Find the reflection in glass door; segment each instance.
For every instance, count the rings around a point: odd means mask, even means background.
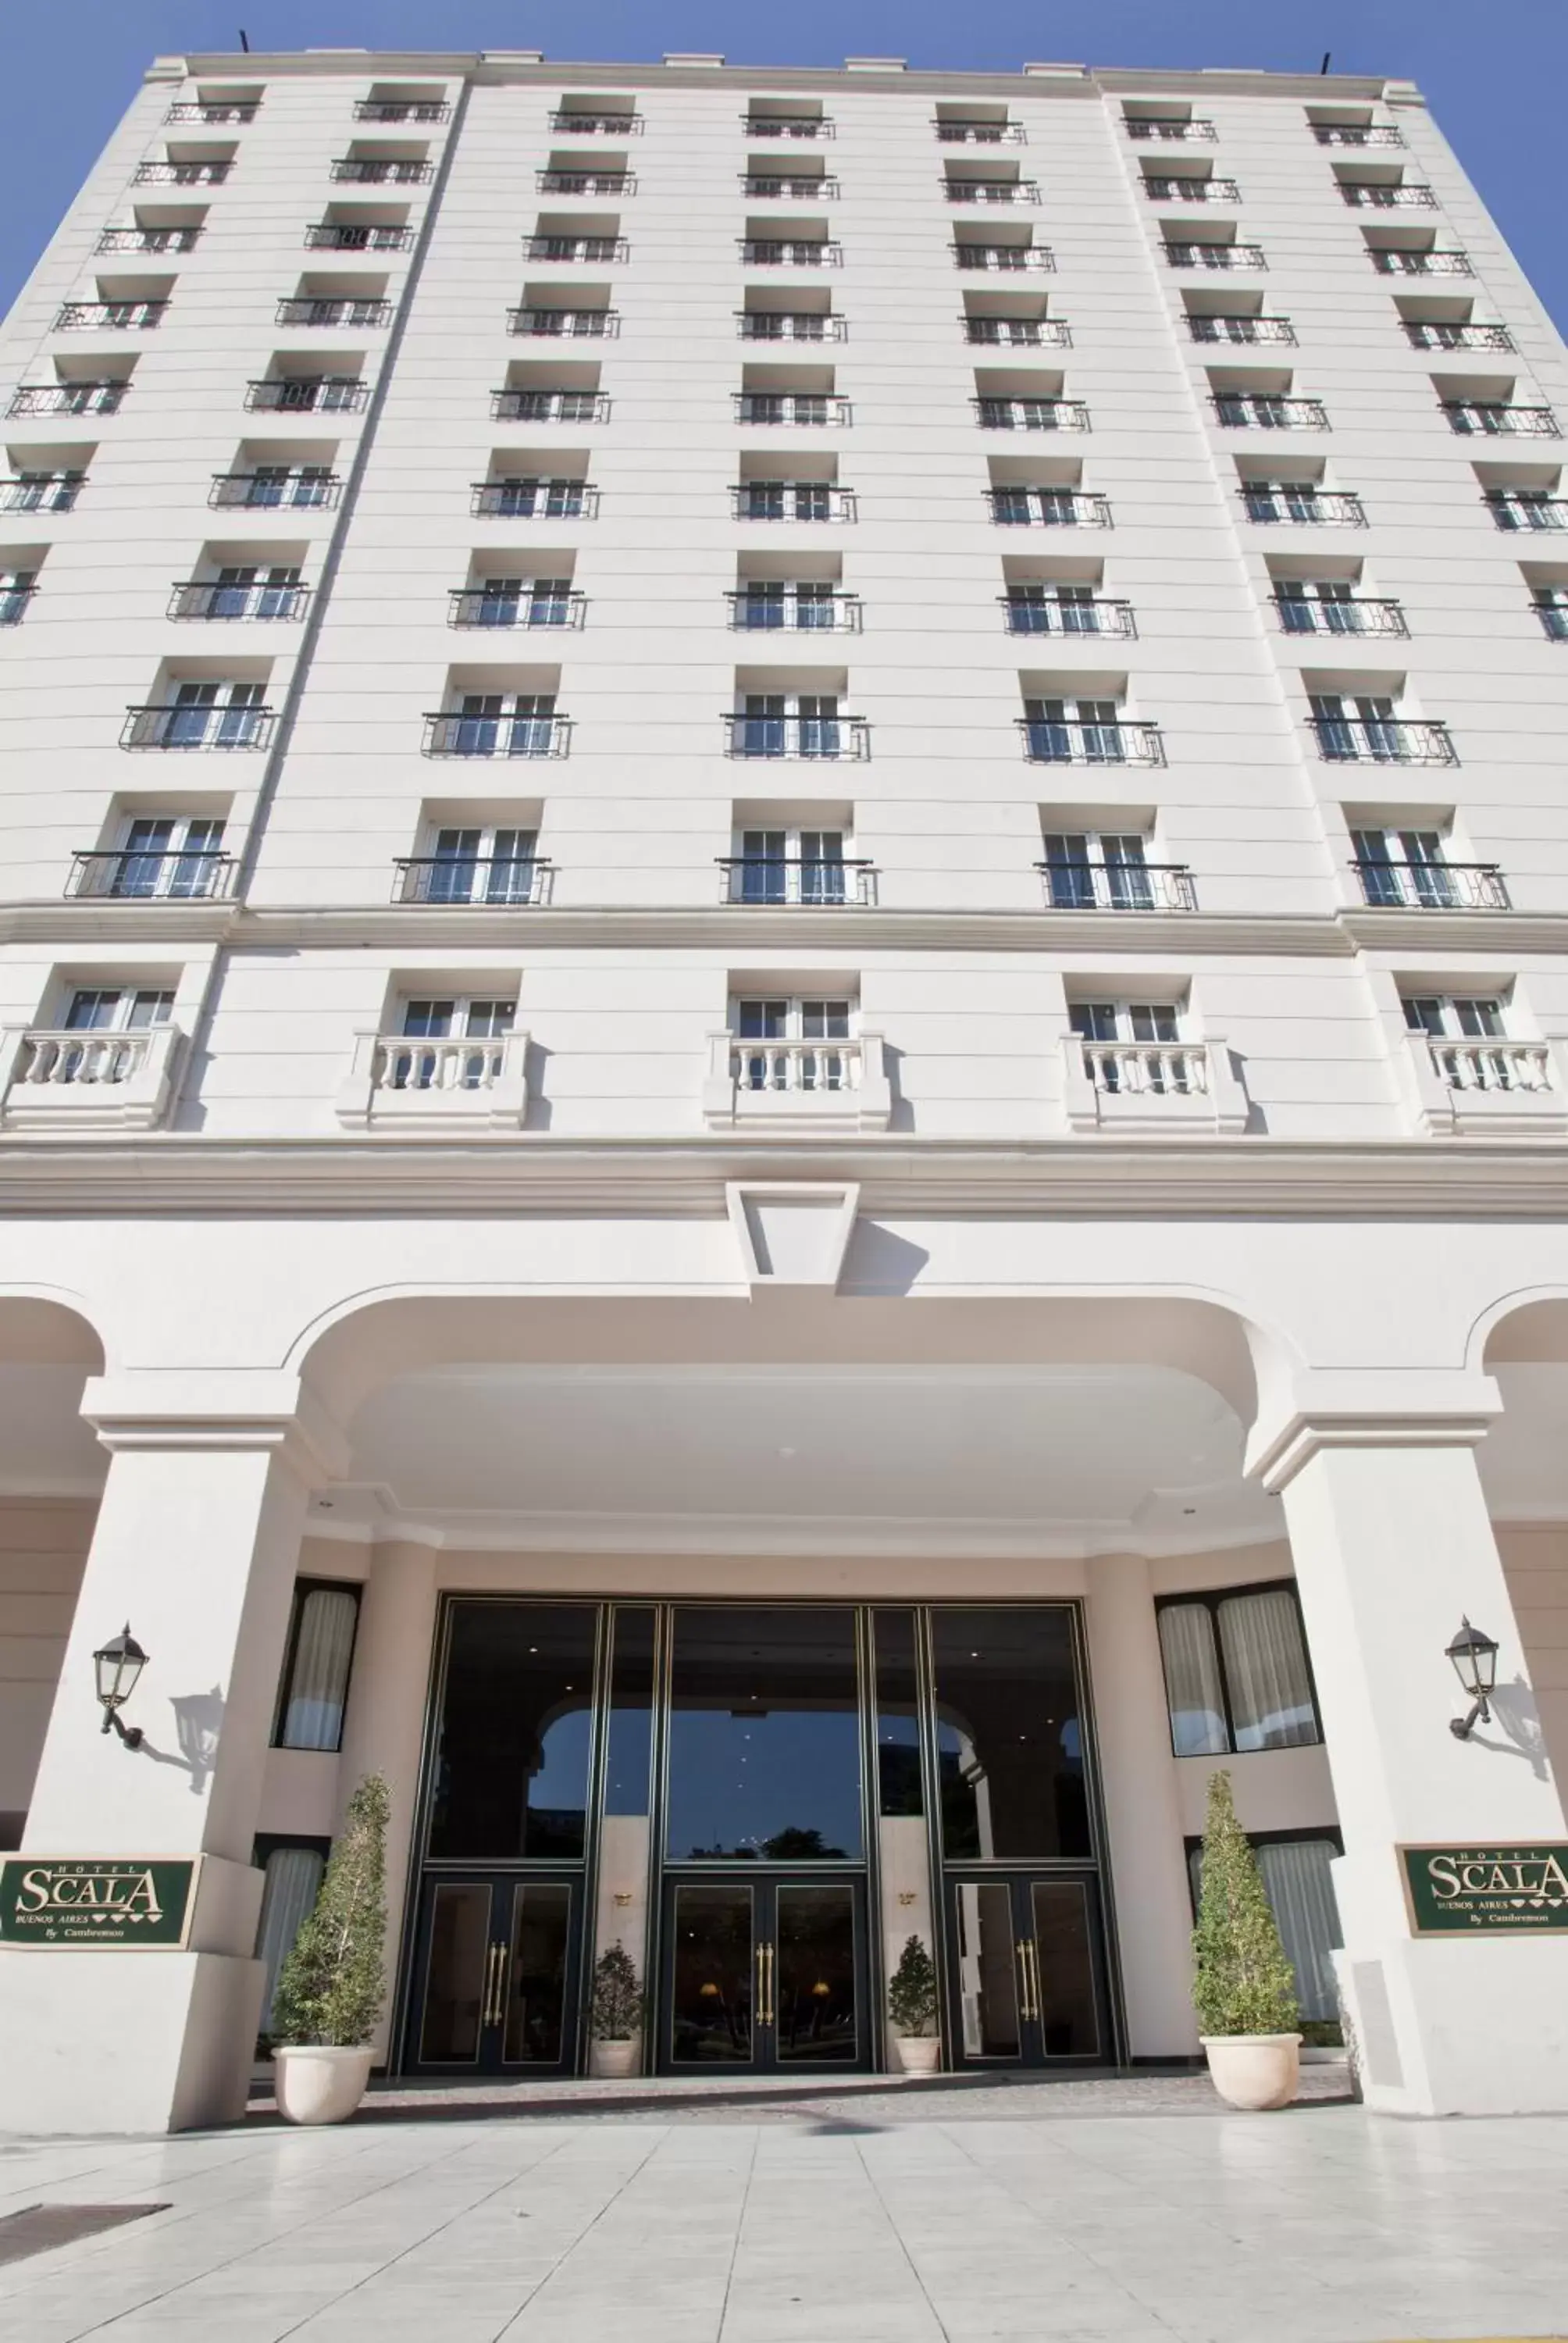
[[[666,1888],[667,1979],[660,2045],[660,2066],[674,2072],[781,2073],[824,2066],[854,2067],[868,2064],[869,2043],[865,1989],[864,1885],[857,1878],[791,1880],[755,1877],[745,1879],[675,1879]]]
[[[577,1957],[576,1882],[560,1878],[442,1878],[427,1880],[415,1956],[417,1993],[411,2064],[415,2071],[548,2075],[569,2071],[573,2061]]]
[[[1044,2066],[1068,2062],[1090,2065],[1112,2063],[1101,1967],[1095,1882],[1088,1875],[958,1876],[948,1879],[948,1929],[951,2046],[954,2065],[1009,2064]]]

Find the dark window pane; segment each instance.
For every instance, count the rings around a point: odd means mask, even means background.
[[[920,1763],[917,1665],[914,1614],[905,1610],[878,1610],[873,1616],[876,1688],[876,1736],[879,1811],[882,1816],[920,1816],[924,1811]]]
[[[853,1615],[849,1609],[682,1608],[675,1614],[670,1729],[668,1855],[673,1859],[721,1855],[770,1861],[860,1859],[862,1853],[858,1684]]]
[[[849,1884],[779,1886],[777,1902],[777,1983],[773,1989],[772,2018],[776,2030],[776,2051],[780,2062],[855,2061],[858,2052],[854,1908],[855,1891]]]
[[[1021,2047],[1012,1893],[1006,1882],[953,1882],[954,1939],[963,2053],[968,2058],[1016,2057]]]
[[[649,1813],[654,1677],[654,1613],[651,1607],[617,1605],[614,1615],[605,1795],[605,1815],[645,1816]]]
[[[584,1854],[596,1614],[592,1606],[459,1603],[453,1609],[435,1774],[429,1852],[434,1858],[578,1858]]]
[[[436,2063],[472,2063],[477,2058],[484,1985],[489,1947],[490,1890],[487,1885],[442,1882],[434,1888],[426,1991],[419,2050],[420,2060]]]
[[[1065,1606],[932,1610],[940,1798],[944,1847],[948,1859],[1088,1856],[1091,1847],[1070,1614]]]
[[[752,1894],[747,1886],[681,1885],[674,1893],[670,2056],[677,2065],[720,2066],[749,2063],[752,2055],[751,2033],[754,1975]]]
[[[562,2057],[564,2004],[572,1890],[568,1883],[528,1882],[515,1885],[504,2013],[503,2062],[558,2066]]]
[[[1030,1903],[1042,2049],[1046,2057],[1094,2056],[1100,2053],[1101,2040],[1094,1982],[1088,1887],[1081,1880],[1032,1883]]]

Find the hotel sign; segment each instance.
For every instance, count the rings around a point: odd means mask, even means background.
[[[194,1905],[198,1860],[143,1857],[83,1858],[11,1856],[0,1863],[0,1947],[178,1949],[186,1945]]]
[[[1499,1845],[1479,1842],[1467,1845],[1402,1846],[1399,1850],[1412,1927],[1417,1935],[1568,1931],[1568,1844]]]

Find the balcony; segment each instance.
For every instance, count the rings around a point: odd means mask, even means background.
[[[841,315],[826,311],[743,310],[736,313],[738,337],[748,340],[771,342],[790,341],[819,343],[847,339],[847,322]]]
[[[1045,907],[1053,910],[1136,911],[1196,911],[1198,902],[1190,866],[1175,865],[1045,861],[1034,865],[1041,875]]]
[[[1404,1036],[1418,1127],[1432,1135],[1561,1135],[1568,1121],[1561,1044],[1551,1041],[1514,1041],[1499,1036],[1482,1039],[1452,1039],[1409,1030]]]
[[[939,143],[991,145],[1025,143],[1025,132],[1021,123],[984,118],[950,116],[933,119],[932,126]]]
[[[1405,336],[1412,347],[1423,350],[1514,351],[1515,345],[1510,332],[1502,325],[1420,321],[1408,319],[1402,321]]]
[[[748,521],[775,521],[853,523],[857,520],[857,493],[830,482],[807,481],[745,481],[731,487],[732,517]]]
[[[568,754],[571,719],[557,714],[474,715],[437,710],[425,715],[424,753],[433,757],[474,758],[509,757],[563,758]]]
[[[1050,488],[1001,487],[985,490],[993,523],[1004,526],[1090,526],[1109,528],[1111,524],[1111,504],[1105,495]]]
[[[129,707],[119,738],[119,745],[126,749],[191,750],[258,750],[266,747],[272,735],[276,711],[269,707],[250,704],[224,705],[176,702]]]
[[[163,1119],[184,1037],[176,1025],[166,1023],[127,1031],[6,1028],[0,1034],[0,1125],[8,1130],[154,1129]]]
[[[226,183],[233,166],[227,159],[206,162],[147,162],[138,166],[132,176],[132,185],[198,186],[217,186]]]
[[[1055,255],[1050,247],[1036,245],[955,239],[950,247],[954,266],[962,272],[1010,274],[1054,272]]]
[[[0,585],[0,627],[17,625],[21,623],[37,589],[35,583],[28,581]]]
[[[1007,615],[1008,632],[1026,635],[1089,636],[1132,638],[1137,633],[1131,603],[1095,596],[1082,599],[1058,599],[1042,591],[1036,594],[1021,587],[999,598]]]
[[[847,715],[806,716],[726,711],[723,716],[728,756],[751,759],[799,759],[813,761],[863,759],[869,756],[869,727],[865,718]]]
[[[1532,604],[1548,639],[1558,641],[1568,640],[1568,604],[1550,598],[1556,589],[1541,589]]]
[[[1201,1041],[1093,1041],[1070,1033],[1062,1037],[1064,1110],[1070,1131],[1087,1132],[1140,1128],[1153,1132],[1184,1129],[1237,1136],[1247,1128],[1248,1102],[1225,1041],[1213,1035]]]
[[[804,587],[791,593],[785,586],[760,585],[727,591],[729,628],[739,631],[860,632],[861,605],[859,596],[826,588],[819,592]]]
[[[1191,205],[1204,205],[1241,202],[1239,184],[1231,177],[1184,176],[1150,174],[1144,179],[1145,195],[1150,200]]]
[[[75,851],[64,893],[69,899],[182,901],[207,901],[226,898],[230,892],[236,864],[235,857],[220,850],[195,850],[163,852],[144,850],[106,850],[94,849]]]
[[[1197,344],[1228,344],[1251,346],[1268,344],[1294,346],[1297,340],[1291,319],[1278,315],[1188,313],[1187,323],[1191,339]]]
[[[100,253],[139,253],[146,254],[186,253],[194,250],[202,234],[201,226],[150,228],[125,227],[106,229],[100,236],[95,250]]]
[[[1452,431],[1462,436],[1559,437],[1562,433],[1553,411],[1549,407],[1515,405],[1501,401],[1469,399],[1439,402]]]
[[[361,411],[368,402],[369,386],[362,377],[268,377],[249,382],[244,403],[248,411],[306,413]]]
[[[610,339],[619,335],[620,313],[609,308],[573,308],[525,306],[507,310],[508,331],[516,337]]]
[[[297,620],[304,617],[312,590],[307,586],[254,583],[243,585],[189,580],[174,586],[166,616],[176,619],[225,620],[232,619]]]
[[[1320,490],[1311,484],[1282,483],[1266,487],[1243,487],[1239,492],[1251,522],[1366,527],[1366,516],[1359,495],[1350,492]]]
[[[390,324],[394,308],[390,301],[377,298],[311,297],[285,297],[277,302],[276,319],[277,325],[323,328],[384,328]]]
[[[1544,491],[1495,490],[1484,492],[1482,499],[1491,511],[1496,527],[1506,532],[1542,532],[1568,530],[1568,499],[1550,495]]]
[[[209,505],[219,508],[276,509],[323,509],[336,507],[343,486],[338,475],[326,472],[288,474],[251,472],[213,475],[208,498]]]
[[[846,426],[852,420],[849,399],[826,393],[792,393],[745,391],[732,395],[734,421],[742,425],[812,427]]]
[[[424,124],[442,124],[450,118],[450,105],[443,100],[368,99],[357,100],[353,110],[355,120],[388,124],[413,122]]]
[[[1212,395],[1211,401],[1221,427],[1267,429],[1298,428],[1325,430],[1330,427],[1324,406],[1319,399],[1256,393],[1219,393]]]
[[[429,160],[363,158],[347,157],[335,159],[330,166],[330,176],[334,182],[364,185],[427,185],[434,179],[434,166]]]
[[[777,138],[817,140],[836,136],[833,120],[824,115],[787,114],[744,115],[741,125],[746,135],[762,141]]]
[[[75,301],[62,304],[54,319],[55,331],[95,330],[122,331],[150,331],[159,328],[169,305],[165,299],[132,299],[126,300]]]
[[[521,908],[537,907],[548,900],[552,871],[549,860],[537,856],[450,855],[398,859],[395,863],[392,900],[397,904]]]
[[[117,413],[131,386],[127,379],[107,378],[96,380],[18,387],[6,410],[9,416],[81,416]]]
[[[823,239],[738,238],[740,265],[749,266],[785,266],[810,268],[839,266],[842,261],[842,246],[836,240]]]
[[[1350,148],[1403,147],[1405,144],[1402,132],[1394,126],[1313,124],[1310,126],[1316,143],[1323,146]]]
[[[959,205],[1038,206],[1041,201],[1038,181],[1020,179],[956,179],[947,176],[941,183],[947,201]]]
[[[887,1130],[891,1119],[891,1091],[880,1034],[862,1032],[857,1039],[743,1041],[726,1031],[709,1034],[708,1073],[703,1084],[702,1109],[705,1121],[714,1128],[750,1122],[761,1127],[870,1131]]]
[[[985,347],[1071,347],[1073,336],[1064,320],[1036,317],[1012,317],[967,315],[960,318],[968,344]]]
[[[970,401],[980,428],[1039,432],[1087,433],[1091,428],[1090,410],[1084,402],[1058,398],[980,397]]]
[[[357,252],[386,252],[411,250],[416,233],[410,226],[397,224],[361,224],[347,222],[321,222],[307,227],[304,243],[310,249]]]
[[[13,478],[0,479],[0,512],[63,513],[74,510],[83,480],[80,475]]]
[[[1312,718],[1309,719],[1321,759],[1335,762],[1362,761],[1451,767],[1459,761],[1444,723],[1390,719]]]
[[[627,262],[629,251],[628,239],[618,236],[565,236],[531,234],[523,238],[524,256],[530,261],[564,265],[582,263],[616,264]]]
[[[1194,241],[1165,242],[1164,252],[1168,266],[1180,268],[1201,267],[1212,271],[1267,270],[1268,264],[1263,247],[1255,243],[1226,243]]]
[[[586,597],[578,591],[507,590],[481,586],[449,589],[448,624],[461,628],[581,628],[586,618]]]
[[[1217,143],[1217,126],[1211,119],[1182,116],[1125,116],[1122,124],[1126,136],[1135,143]]]
[[[1379,273],[1413,276],[1454,275],[1469,277],[1474,275],[1469,256],[1460,248],[1420,251],[1384,247],[1371,247],[1369,256]]]
[[[1380,909],[1452,910],[1507,910],[1512,907],[1499,865],[1358,859],[1350,865],[1358,880],[1364,906]]]
[[[634,112],[606,113],[566,109],[554,111],[548,119],[551,132],[567,135],[598,135],[623,136],[642,134],[644,119]]]
[[[608,420],[610,407],[608,397],[592,390],[498,388],[491,393],[491,415],[498,419],[558,423],[600,424]]]
[[[875,902],[875,869],[869,861],[857,859],[827,860],[777,857],[743,856],[718,858],[721,903],[757,907],[870,908]]]
[[[839,182],[836,176],[824,174],[810,176],[748,171],[739,174],[741,192],[746,196],[766,200],[827,201],[838,200],[840,193]]]
[[[1277,592],[1271,597],[1282,631],[1292,634],[1407,636],[1408,628],[1401,605],[1394,598],[1356,596],[1323,599]]]
[[[247,125],[255,121],[260,106],[259,99],[231,102],[183,101],[175,103],[166,111],[165,123],[200,123],[206,125]]]
[[[596,169],[587,165],[581,167],[566,168],[541,166],[535,171],[537,192],[569,195],[579,196],[631,196],[637,192],[637,181],[634,173],[619,168]]]
[[[558,479],[501,479],[472,484],[471,510],[475,517],[548,519],[597,519],[599,493],[596,486],[584,481]]]
[[[1062,720],[1028,716],[1015,719],[1028,761],[1087,765],[1126,764],[1161,766],[1166,761],[1159,726],[1145,722]]]
[[[524,1121],[528,1101],[527,1069],[528,1034],[517,1031],[496,1037],[415,1038],[370,1031],[357,1033],[351,1067],[335,1101],[337,1120],[350,1129],[390,1129],[402,1138],[421,1133],[435,1139],[457,1131],[517,1131]]]
[[[1339,185],[1342,201],[1351,207],[1385,209],[1437,209],[1437,198],[1432,187],[1424,185],[1341,180]]]

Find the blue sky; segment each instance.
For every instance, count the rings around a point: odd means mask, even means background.
[[[735,65],[839,65],[847,54],[904,55],[912,66],[1014,70],[1027,58],[1133,66],[1229,65],[1315,72],[1326,49],[1338,71],[1396,74],[1417,81],[1561,328],[1568,322],[1568,238],[1563,234],[1563,91],[1568,85],[1568,4],[1563,0],[1513,0],[1495,15],[1462,0],[1104,0],[1070,9],[1033,0],[970,0],[957,9],[928,0],[793,0],[775,8],[731,0],[557,0],[532,5],[493,0],[11,0],[0,42],[0,151],[6,157],[6,199],[0,212],[0,309],[9,306],[154,53],[235,49],[243,24],[254,47],[537,47],[565,60],[654,59],[668,50],[720,51]],[[1500,47],[1487,55],[1490,25],[1500,27]]]

